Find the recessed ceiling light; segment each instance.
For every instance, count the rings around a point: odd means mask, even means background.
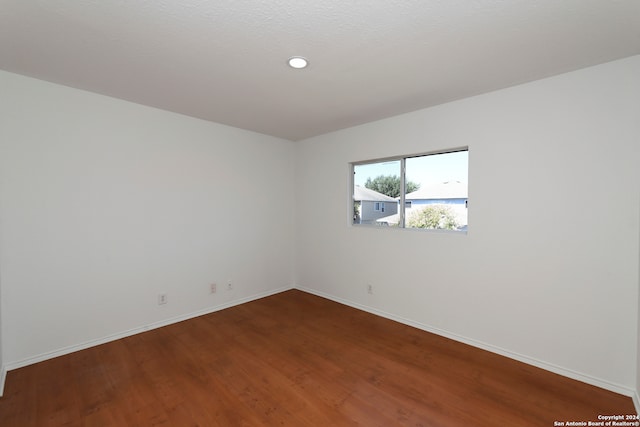
[[[308,60],[303,57],[298,56],[294,56],[294,57],[289,58],[288,63],[292,68],[299,69],[305,68],[308,64]]]

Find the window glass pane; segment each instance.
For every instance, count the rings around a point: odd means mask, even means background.
[[[468,169],[468,150],[459,152],[410,157],[406,159],[405,223],[405,228],[445,229],[463,231],[467,230]]]
[[[353,213],[353,223],[386,226],[398,226],[398,199],[400,195],[400,160],[354,165]]]

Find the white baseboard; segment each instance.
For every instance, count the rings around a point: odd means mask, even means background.
[[[633,395],[632,398],[636,412],[636,415],[640,415],[640,397],[638,393],[638,390],[636,390]]]
[[[1,364],[0,369],[0,397],[2,397],[4,392],[4,387],[6,378],[7,370],[5,366]]]
[[[513,359],[551,372],[633,398],[636,410],[640,408],[637,391],[633,389],[584,374],[514,352],[489,344],[462,336],[437,328],[407,319],[370,307],[312,289],[296,286],[295,288],[308,293],[318,296],[401,323],[432,333]]]
[[[160,321],[107,336],[66,347],[53,351],[44,353],[18,361],[9,363],[3,368],[3,373],[60,356],[68,354],[140,333],[204,315],[242,304],[293,289],[292,285],[256,294],[204,309]],[[0,379],[5,380],[4,376]],[[3,381],[0,385],[4,385]]]

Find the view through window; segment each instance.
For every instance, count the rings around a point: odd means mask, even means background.
[[[420,155],[398,157],[379,161],[353,163],[353,224],[441,230],[466,231],[468,224],[468,148]]]

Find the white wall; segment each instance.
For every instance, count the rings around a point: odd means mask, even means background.
[[[301,142],[297,148],[297,284],[304,289],[380,313],[515,357],[614,390],[631,394],[636,387],[638,318],[640,137],[640,56],[622,60],[340,131]],[[350,226],[348,162],[469,145],[469,235]],[[338,200],[344,203],[326,204],[326,210],[316,210],[316,200]],[[375,295],[367,295],[365,283],[372,283]]]
[[[191,118],[0,71],[0,246],[3,360],[10,369],[69,348],[150,325],[276,291],[292,286],[294,217],[293,204],[294,149],[291,142]],[[157,306],[157,295],[167,292],[169,304]],[[209,283],[218,282],[218,294],[209,295]],[[230,277],[235,288],[230,293],[222,289]]]
[[[3,349],[2,338],[2,291],[1,276],[2,278],[1,269],[0,265],[0,396],[1,398],[4,392],[4,386],[6,378],[6,370],[5,366],[3,362],[3,354],[2,347]],[[0,221],[1,223],[1,218]]]
[[[636,385],[635,389],[634,402],[636,411],[640,416],[640,292],[639,290],[638,309],[637,313],[638,313],[637,338],[637,354],[636,377]],[[640,290],[640,253],[639,255],[639,263],[638,261],[639,269],[639,276],[638,287]],[[640,233],[639,235],[639,241],[640,239]],[[640,187],[639,190],[640,193]]]

